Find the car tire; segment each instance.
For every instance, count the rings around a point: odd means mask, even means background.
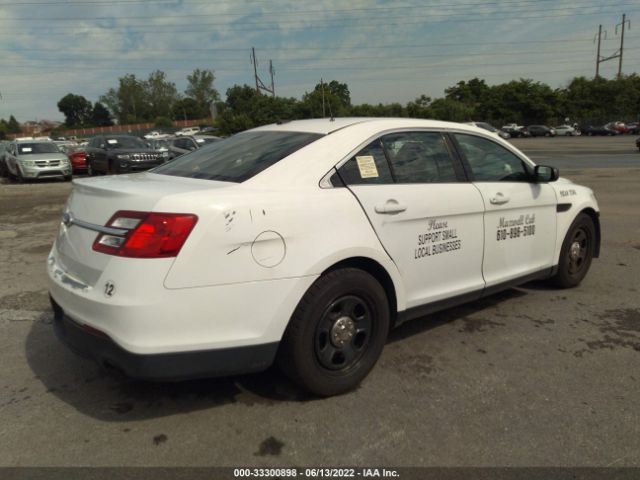
[[[562,245],[557,273],[552,279],[552,283],[556,286],[562,288],[571,288],[579,285],[586,275],[588,271],[595,252],[596,238],[596,232],[594,223],[590,216],[584,213],[580,213],[576,218],[570,227]]]
[[[25,179],[21,171],[20,167],[16,165],[16,176],[15,178],[16,182],[21,184],[25,183]]]
[[[95,174],[94,170],[93,169],[92,165],[90,161],[87,161],[86,165],[87,167],[87,175],[90,176],[94,176]]]
[[[390,324],[389,305],[385,291],[378,281],[368,273],[353,267],[331,271],[317,279],[301,300],[293,314],[282,340],[278,354],[277,361],[284,373],[301,386],[312,393],[323,397],[341,394],[354,389],[369,373],[377,361],[385,344]]]
[[[64,176],[64,181],[66,182],[70,182],[72,179],[72,175],[67,175],[69,176]]]

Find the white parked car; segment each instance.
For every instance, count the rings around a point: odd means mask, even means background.
[[[580,132],[573,127],[569,125],[563,125],[555,127],[554,128],[557,136],[576,136],[580,135]]]
[[[195,135],[200,132],[200,128],[198,127],[187,127],[182,129],[175,132],[175,135],[178,136]]]
[[[339,394],[355,387],[372,369],[382,351],[391,325],[536,279],[550,279],[561,288],[579,285],[600,249],[599,207],[591,190],[559,178],[556,168],[536,165],[512,145],[485,130],[461,124],[426,120],[345,118],[298,121],[260,127],[211,144],[145,173],[75,180],[48,263],[48,277],[57,334],[74,349],[133,377],[171,380],[264,370],[276,360],[289,376],[316,395]]]
[[[152,131],[145,135],[144,136],[145,139],[165,139],[169,137],[169,135],[156,131]]]
[[[505,125],[501,128],[504,130],[520,130],[524,128],[524,126],[516,124],[517,123],[510,123]]]

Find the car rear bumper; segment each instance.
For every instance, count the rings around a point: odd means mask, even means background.
[[[278,342],[221,349],[153,354],[136,354],[123,349],[106,334],[87,325],[76,322],[68,317],[60,306],[50,297],[54,315],[54,330],[58,338],[77,354],[95,361],[101,366],[115,369],[130,377],[139,379],[172,381],[231,375],[261,371],[267,368],[273,363],[278,347]]]

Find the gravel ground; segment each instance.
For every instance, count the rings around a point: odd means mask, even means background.
[[[339,397],[322,400],[307,397],[275,370],[256,375],[172,384],[152,384],[113,377],[69,352],[53,336],[47,296],[44,265],[70,185],[60,182],[23,185],[0,185],[0,461],[0,466],[182,466],[296,465],[477,466],[640,466],[640,372],[640,214],[640,168],[580,168],[563,170],[563,174],[595,189],[602,209],[603,242],[601,258],[594,261],[591,272],[579,288],[561,291],[534,283],[402,325],[392,333],[378,365],[358,390]],[[549,139],[533,139],[548,152],[560,148]]]

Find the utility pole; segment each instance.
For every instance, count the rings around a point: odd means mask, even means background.
[[[620,79],[622,74],[623,51],[624,47],[624,42],[625,24],[628,23],[630,29],[630,21],[626,19],[626,14],[623,14],[621,24],[616,25],[616,35],[619,26],[621,26],[621,37],[619,57],[618,79]]]
[[[621,36],[620,49],[612,55],[605,57],[601,56],[600,50],[601,43],[602,25],[599,26],[599,31],[597,35],[598,47],[596,66],[596,79],[599,75],[599,67],[600,63],[617,58],[619,59],[618,73],[617,78],[621,78],[622,72],[622,67],[624,43],[625,26],[630,27],[630,21],[626,19],[626,14],[622,14],[622,22],[616,25],[615,32],[617,36],[618,31],[618,27],[621,27]],[[607,33],[605,29],[604,34],[605,40],[607,36]]]
[[[269,63],[269,70],[271,81],[271,92],[273,97],[275,97],[275,89],[274,80],[275,70],[273,66],[272,60],[270,58]]]
[[[272,61],[270,59],[270,65],[269,70],[271,77],[271,87],[267,87],[263,82],[258,75],[257,70],[257,61],[255,53],[255,49],[256,48],[252,47],[251,52],[251,61],[253,65],[254,71],[254,75],[257,93],[260,93],[260,89],[268,92],[275,96],[275,91],[274,80],[275,70],[273,67]]]
[[[255,49],[256,48],[252,47],[251,60],[254,70],[254,76],[256,88],[257,93],[260,93],[259,84],[259,78],[257,72],[257,63],[255,55]]]
[[[325,102],[324,87],[323,80],[321,77],[321,83],[320,81],[321,86],[322,102],[322,116],[324,119],[326,115],[325,112]]]
[[[599,25],[599,28],[597,36],[597,51],[596,70],[595,77],[598,78],[599,76],[599,70],[601,46],[602,26],[603,25]],[[606,36],[606,31],[605,34]]]

